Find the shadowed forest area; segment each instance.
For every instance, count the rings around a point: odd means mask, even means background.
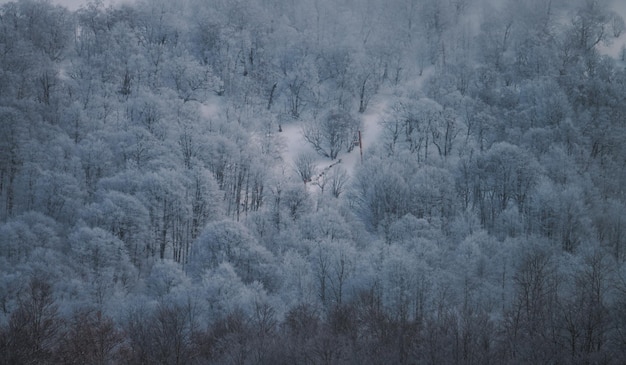
[[[0,364],[624,364],[626,354],[626,28],[616,3],[600,0],[303,0],[143,0],[111,7],[95,0],[74,11],[40,0],[23,0],[0,5]],[[311,153],[286,149],[297,127]],[[360,130],[371,140],[360,159]],[[364,128],[365,115],[378,126]]]

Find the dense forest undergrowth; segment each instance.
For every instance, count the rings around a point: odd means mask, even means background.
[[[140,1],[108,8],[96,0],[73,12],[40,0],[23,0],[0,5],[0,364],[623,364],[626,358],[626,31],[616,4],[599,0],[506,1],[452,0],[234,0]],[[369,134],[361,163],[357,133],[376,117],[376,139]],[[286,152],[295,127],[309,146]]]

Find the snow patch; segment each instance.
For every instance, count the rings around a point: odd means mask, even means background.
[[[619,37],[615,38],[612,34],[608,34],[609,40],[608,44],[602,43],[596,46],[596,48],[600,54],[607,55],[617,60],[621,60],[625,55],[622,53],[625,52],[624,48],[626,48],[626,29],[621,32]],[[626,1],[613,1],[610,9],[619,15],[626,20]]]
[[[364,114],[360,115],[361,121],[361,140],[362,146],[357,146],[350,152],[341,152],[338,156],[336,160],[332,161],[330,159],[320,156],[315,160],[316,171],[316,175],[310,185],[314,185],[315,180],[326,174],[332,169],[340,166],[344,168],[349,176],[353,176],[356,169],[361,162],[361,147],[364,153],[378,141],[383,130],[381,122],[385,115],[387,104],[385,100],[380,100],[382,98],[377,98],[378,100],[373,100],[368,109]],[[302,132],[303,125],[307,121],[297,121],[283,126],[282,127],[281,137],[284,141],[284,149],[282,155],[283,162],[286,168],[295,172],[295,162],[298,157],[303,154],[308,154],[317,155],[312,146],[305,139]]]
[[[200,113],[203,118],[210,119],[217,117],[220,113],[220,106],[217,100],[216,100],[209,98],[209,99],[202,103],[201,103],[199,107]]]
[[[303,121],[299,121],[286,125],[282,125],[282,131],[280,134],[281,139],[283,139],[285,148],[282,155],[283,160],[285,164],[292,168],[295,166],[295,161],[298,157],[300,155],[304,153],[309,153],[314,154],[315,152],[308,142],[306,142],[302,133]],[[324,160],[321,156],[319,160]]]

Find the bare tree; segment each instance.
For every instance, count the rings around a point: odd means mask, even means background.
[[[615,38],[619,38],[622,33],[626,27],[624,20],[620,15],[614,12],[611,12],[609,16],[610,18],[610,27]]]
[[[78,311],[73,314],[68,331],[64,333],[58,353],[58,359],[54,360],[65,364],[85,363],[83,364],[109,364],[121,360],[118,358],[124,337],[122,332],[116,328],[112,319],[104,315],[99,311],[84,309]]]
[[[51,283],[40,277],[33,277],[28,285],[19,301],[19,306],[12,314],[8,324],[7,341],[0,345],[0,349],[3,354],[0,357],[0,362],[9,364],[43,363],[53,355],[53,351],[57,344],[60,321],[58,314],[58,307],[54,301]]]
[[[345,191],[345,188],[349,180],[349,176],[345,168],[340,166],[336,166],[336,167],[330,170],[328,176],[330,184],[331,190],[332,195],[337,198]]]
[[[522,362],[532,362],[556,356],[550,343],[556,341],[555,334],[555,329],[558,325],[555,321],[555,309],[557,305],[557,292],[559,280],[554,259],[550,251],[539,246],[529,248],[528,252],[524,253],[521,257],[513,279],[515,287],[515,294],[512,306],[505,314],[505,328],[510,354]]]
[[[331,160],[335,160],[344,147],[348,152],[352,150],[359,127],[360,123],[357,119],[353,118],[349,113],[340,111],[330,111],[327,115],[308,124],[302,129],[302,133],[306,141],[312,145],[316,152],[325,157],[329,157]]]
[[[303,153],[298,156],[294,162],[296,171],[301,179],[306,183],[310,181],[315,174],[316,170],[314,162],[314,156],[309,153]]]

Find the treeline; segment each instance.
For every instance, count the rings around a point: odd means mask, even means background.
[[[354,364],[414,363],[435,364],[541,363],[620,363],[623,355],[623,338],[626,322],[623,315],[624,302],[613,302],[609,288],[612,278],[608,268],[613,265],[598,255],[587,257],[571,276],[563,276],[557,268],[554,255],[540,249],[521,257],[522,264],[514,274],[514,294],[511,305],[497,318],[491,314],[492,308],[485,308],[474,289],[478,284],[466,278],[460,306],[451,305],[453,291],[443,287],[435,291],[423,288],[418,298],[398,298],[392,307],[385,306],[375,288],[357,293],[350,301],[322,309],[302,302],[280,315],[271,304],[254,300],[248,309],[231,308],[227,315],[209,323],[199,320],[201,309],[190,303],[177,303],[166,300],[146,306],[133,307],[119,324],[96,308],[84,308],[63,314],[53,297],[51,285],[40,277],[31,280],[9,322],[0,333],[1,362],[5,364],[256,364]]]
[[[320,1],[143,1],[106,8],[97,0],[74,12],[44,1],[22,0],[0,6],[0,363],[233,363],[378,364],[621,363],[626,356],[626,230],[626,150],[626,73],[623,62],[599,53],[600,47],[623,41],[624,21],[605,1],[513,1],[502,4],[468,0]],[[354,148],[354,135],[373,108],[381,121],[382,132],[353,172],[337,164],[316,181],[316,158],[340,159]],[[304,154],[285,161],[283,127],[298,122],[316,157]]]

